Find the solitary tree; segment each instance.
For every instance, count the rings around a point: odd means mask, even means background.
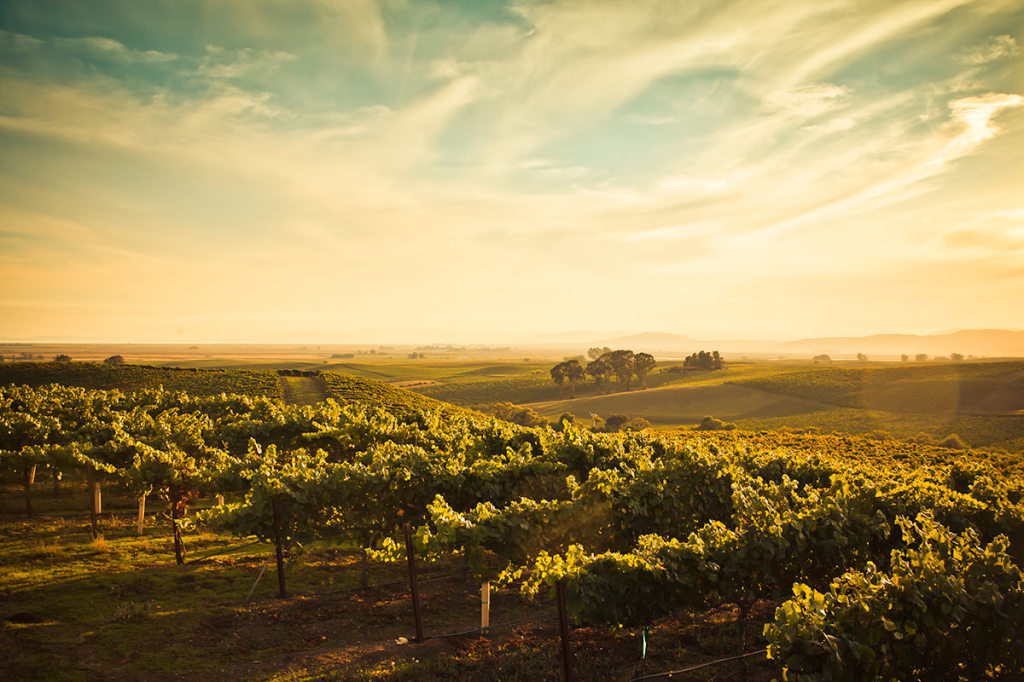
[[[915,355],[915,361],[919,362],[923,362],[928,360],[928,354],[923,353],[919,353]]]
[[[857,353],[857,357],[856,355],[858,361],[866,361],[868,360],[868,356],[866,354],[862,353]]]
[[[613,368],[605,358],[601,357],[587,364],[586,369],[586,373],[593,377],[598,388],[606,386],[609,378],[614,372]]]
[[[565,362],[555,364],[549,371],[551,377],[557,386],[563,386],[566,380],[565,366]]]
[[[612,367],[615,374],[619,381],[620,386],[624,386],[627,392],[630,388],[631,381],[635,367],[635,357],[633,351],[629,350],[621,349],[602,356],[602,358],[606,359]]]
[[[562,363],[564,367],[564,374],[565,380],[569,387],[570,398],[574,398],[576,385],[585,379],[585,371],[583,367],[577,359],[573,358]]]
[[[901,354],[900,358],[902,362],[906,362],[909,361],[909,355],[905,354]]]
[[[104,361],[105,364],[117,365],[121,365],[125,364],[125,359],[120,355],[116,355],[106,358]]]
[[[569,398],[575,397],[575,390],[576,384],[585,378],[585,371],[577,359],[572,359],[560,363],[554,366],[550,371],[552,378],[559,386],[567,384],[569,388]]]
[[[646,378],[651,369],[655,366],[656,362],[653,356],[647,353],[640,352],[634,355],[634,371],[641,381],[643,390],[647,388],[647,383]]]
[[[951,353],[950,358],[953,362],[959,362],[963,361],[964,357],[963,354],[957,353]]]

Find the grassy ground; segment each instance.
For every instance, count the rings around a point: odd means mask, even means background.
[[[383,680],[561,680],[559,643],[552,602],[546,597],[530,603],[515,593],[492,590],[491,623],[497,626],[483,638],[474,633],[416,643],[404,565],[369,564],[370,589],[359,589],[360,554],[350,547],[321,545],[290,561],[287,574],[290,597],[278,599],[270,547],[213,533],[193,532],[185,536],[188,564],[175,566],[166,520],[156,513],[147,517],[144,537],[136,537],[130,499],[109,491],[113,512],[102,515],[103,539],[92,541],[87,515],[74,511],[84,499],[84,490],[67,491],[67,486],[49,514],[28,520],[15,513],[20,493],[14,486],[1,491],[8,512],[0,518],[0,647],[5,679],[71,680],[276,679]],[[641,661],[638,631],[577,627],[571,635],[574,671],[580,680],[628,680],[640,673],[674,669],[732,655],[739,644],[734,608],[729,605],[703,613],[684,613],[653,625],[648,635],[648,659]],[[454,565],[419,565],[424,625],[427,636],[470,630],[479,624],[479,588]],[[758,604],[747,625],[747,651],[763,646],[758,633],[774,609],[771,603]],[[739,663],[713,667],[690,679],[740,680]],[[768,680],[778,672],[761,656],[749,658],[750,680]],[[268,567],[248,603],[245,598],[265,563]]]

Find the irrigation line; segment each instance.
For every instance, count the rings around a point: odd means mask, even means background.
[[[260,571],[248,593],[243,601],[243,604],[248,602],[261,578],[262,578],[267,567],[268,562],[265,561]]]
[[[374,584],[370,584],[365,587],[359,586],[346,588],[342,588],[314,593],[317,594],[336,594],[378,589],[395,586],[408,586],[408,579],[407,579]],[[453,578],[460,577],[461,573],[449,573],[445,574],[435,575],[417,579],[419,583],[434,582]]]
[[[530,616],[506,622],[494,624],[490,624],[487,628],[482,628],[478,627],[467,631],[430,635],[425,637],[426,640],[433,639],[442,639],[458,637],[481,633],[485,630],[491,630],[504,627],[509,627],[530,621],[553,620],[553,614],[549,613],[545,615]]]
[[[218,549],[201,556],[199,558],[188,561],[189,564],[194,564],[209,558],[232,551],[244,549],[262,543],[261,539],[236,547],[230,546]]]
[[[664,677],[670,677],[674,675],[689,672],[727,662],[738,660],[767,652],[767,647],[762,649],[730,657],[720,659],[693,666],[687,668],[646,675],[634,678],[629,682],[640,682],[638,681]]]

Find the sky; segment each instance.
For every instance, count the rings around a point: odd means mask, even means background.
[[[661,331],[701,338],[790,338],[977,328],[1024,328],[1024,8],[1019,0],[622,1],[178,0],[3,0],[0,4],[0,339],[180,342],[514,342],[572,330]]]

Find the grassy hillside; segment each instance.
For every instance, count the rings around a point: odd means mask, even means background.
[[[582,418],[594,413],[604,416],[612,414],[623,414],[634,417],[641,416],[656,424],[697,424],[706,414],[729,419],[777,417],[821,410],[823,406],[819,403],[732,384],[686,385],[581,398],[538,403],[531,405],[539,414],[553,418],[565,412],[571,412]]]
[[[52,383],[96,389],[118,389],[126,391],[163,387],[168,390],[184,390],[197,395],[213,395],[221,393],[235,393],[281,397],[277,374],[268,370],[244,370],[184,369],[135,365],[114,365],[86,362],[55,363],[9,362],[0,364],[0,385],[14,384],[36,386]]]
[[[830,408],[818,411],[771,417],[741,418],[732,420],[742,429],[757,430],[795,429],[813,428],[825,432],[886,435],[899,439],[928,438],[939,441],[951,434],[957,434],[967,444],[976,447],[994,447],[1017,453],[1024,453],[1024,416],[1002,415],[957,415],[887,412],[849,408]]]
[[[497,373],[502,365],[441,380],[436,384],[412,388],[418,393],[459,405],[476,406],[500,402],[510,402],[518,404],[565,401],[567,388],[557,386],[549,376],[549,363],[544,369],[531,371],[529,375],[510,376]],[[785,368],[753,363],[736,363],[720,371],[697,371],[675,372],[668,369],[681,363],[668,363],[657,367],[648,377],[648,388],[655,389],[670,386],[695,385],[717,385],[727,381],[759,377],[783,371]],[[596,386],[589,377],[586,381],[576,387],[576,398],[598,400],[618,394],[619,386],[613,379],[610,395]],[[633,387],[638,388],[640,384],[634,378]]]
[[[1001,414],[1024,413],[1024,361],[888,366],[873,368],[811,368],[767,376],[743,379],[743,385],[775,393],[836,406],[904,413]]]
[[[938,440],[955,433],[970,445],[996,447],[1024,453],[1024,361],[1001,362],[871,367],[794,366],[782,367],[761,365],[697,374],[688,382],[657,389],[557,400],[538,401],[528,405],[550,419],[569,411],[585,421],[592,412],[604,417],[614,414],[646,418],[659,427],[694,425],[708,415],[736,423],[741,429],[762,430],[796,428],[855,434],[886,434],[902,439],[922,437]]]

